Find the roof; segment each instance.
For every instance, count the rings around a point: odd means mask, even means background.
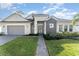
[[[55,19],[57,22],[71,22],[73,20],[64,19],[58,18],[54,16],[50,16],[47,14],[31,14],[26,17],[23,17],[23,13],[22,15],[21,13],[17,11],[13,13],[7,17],[2,20],[0,19],[2,21],[6,21],[7,18],[15,14],[16,14],[23,18],[24,20],[22,21],[33,21],[34,17],[33,19],[34,16],[47,17],[48,20],[51,18]]]
[[[61,19],[59,17],[57,21],[60,22],[71,22],[73,20],[65,19]]]
[[[13,15],[15,15],[15,14],[21,17],[22,18],[24,19],[22,21],[29,21],[23,17],[23,15],[17,12],[15,12],[13,13],[2,20],[3,21],[8,21],[5,19],[7,19]],[[18,20],[20,21],[22,20]],[[17,20],[16,19],[16,21],[17,21]]]
[[[32,21],[33,21],[33,20],[35,16],[42,17],[49,17],[49,15],[47,14],[31,14],[27,16],[26,19]]]
[[[48,17],[50,15],[46,14],[31,14],[34,16],[39,16]]]
[[[58,18],[54,16],[52,16],[50,17],[54,19],[58,21],[56,22],[71,22],[73,20],[69,19],[64,19]]]
[[[32,19],[33,21],[33,15],[31,14],[26,17],[24,18],[31,21]]]
[[[63,19],[59,19],[59,20],[56,21],[71,21],[73,20]]]

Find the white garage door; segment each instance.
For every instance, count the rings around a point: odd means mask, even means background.
[[[8,35],[24,35],[25,33],[25,27],[22,25],[14,25],[10,26],[11,25],[7,26],[7,31]]]

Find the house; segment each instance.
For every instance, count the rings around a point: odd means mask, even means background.
[[[49,16],[48,14],[33,14],[26,16],[28,17],[23,17],[23,15],[18,12],[16,12],[12,14],[1,21],[0,20],[0,25],[1,33],[5,34],[6,35],[23,35],[34,34],[41,33],[45,34],[49,33],[64,32],[64,31],[67,32],[79,32],[79,23],[78,21],[74,27],[71,25],[72,20],[66,20],[57,18],[53,16]]]

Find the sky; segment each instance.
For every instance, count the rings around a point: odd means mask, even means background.
[[[79,12],[79,3],[0,3],[0,19],[3,19],[11,14],[16,11],[19,11],[24,14],[25,18],[26,17],[31,14],[33,13],[38,14],[49,14],[50,16],[54,16],[58,18],[66,19],[70,19],[69,20],[73,18],[73,16]]]

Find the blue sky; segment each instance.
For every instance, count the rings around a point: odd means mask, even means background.
[[[23,3],[14,3],[16,4],[10,3],[0,3],[0,18],[2,18],[2,19],[6,17],[11,14],[11,13],[16,11],[20,11],[24,12],[25,17],[26,16],[32,13],[39,13],[48,14],[52,16],[52,15],[58,17],[59,18],[68,19],[72,19],[74,15],[78,13],[79,11],[79,4],[77,3],[48,3],[50,4],[46,3],[25,3],[27,4]]]

